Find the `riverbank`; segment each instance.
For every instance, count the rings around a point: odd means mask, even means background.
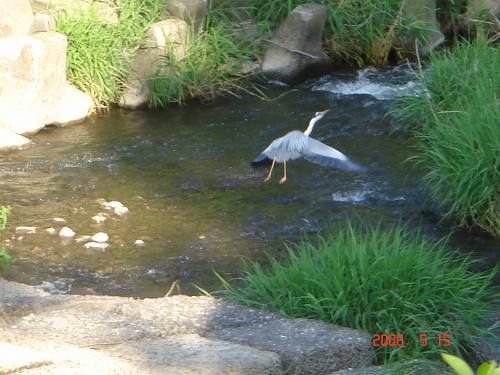
[[[269,312],[249,309],[221,299],[179,296],[139,300],[120,297],[51,295],[22,284],[13,283],[0,279],[0,329],[2,340],[0,344],[0,373],[31,374],[43,375],[67,373],[90,374],[151,374],[202,374],[279,375],[287,373],[306,374],[330,374],[338,370],[369,366],[373,358],[370,337],[364,333],[307,319],[285,319]]]

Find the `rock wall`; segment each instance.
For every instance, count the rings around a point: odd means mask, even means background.
[[[0,129],[2,136],[0,148],[17,147],[30,141],[26,138],[19,138],[16,134],[26,135],[35,133],[47,125],[54,124],[64,124],[85,118],[91,107],[92,102],[91,98],[66,82],[66,62],[67,40],[64,35],[54,32],[46,32],[43,23],[36,23],[29,0],[0,0]],[[43,32],[32,32],[43,29]]]

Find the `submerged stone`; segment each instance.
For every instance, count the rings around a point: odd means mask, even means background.
[[[59,235],[59,237],[64,238],[70,238],[74,237],[76,233],[71,229],[68,227],[64,227],[60,230]]]

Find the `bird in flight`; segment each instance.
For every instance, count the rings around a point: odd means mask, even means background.
[[[282,185],[287,179],[287,174],[286,161],[293,160],[302,157],[309,161],[323,166],[334,167],[347,171],[354,172],[361,172],[365,169],[351,161],[348,157],[339,151],[317,140],[309,137],[316,123],[326,115],[330,110],[326,110],[321,112],[316,112],[314,116],[309,122],[308,126],[304,132],[298,130],[294,130],[281,137],[274,140],[256,159],[251,162],[251,165],[256,166],[272,161],[271,169],[264,181],[268,181],[271,177],[276,162],[284,164],[284,174],[280,181]]]

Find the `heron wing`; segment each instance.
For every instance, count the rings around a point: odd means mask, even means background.
[[[276,159],[277,162],[282,162],[284,161],[296,159],[302,156],[302,151],[307,141],[308,137],[305,136],[303,132],[297,131],[296,130],[288,133],[284,136],[276,139],[261,153],[267,156],[270,160]]]
[[[249,163],[254,167],[266,165],[270,164],[272,162],[264,153],[260,153],[259,156]]]
[[[319,141],[309,137],[305,146],[302,151],[302,156],[307,160],[313,163],[319,164],[323,166],[333,167],[352,172],[360,172],[364,170],[364,168],[350,161],[348,157],[339,151]]]

